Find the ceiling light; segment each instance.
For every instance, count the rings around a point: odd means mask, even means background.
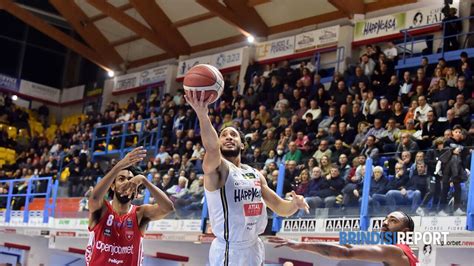
[[[111,78],[115,76],[115,72],[111,70],[110,69],[107,73],[107,75]]]
[[[255,38],[251,35],[250,34],[247,38],[247,40],[249,43],[253,43],[255,40]]]
[[[17,101],[18,100],[18,96],[16,95],[14,95],[10,98],[14,101]]]

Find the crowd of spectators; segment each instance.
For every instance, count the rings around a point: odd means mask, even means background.
[[[236,82],[227,75],[223,95],[217,103],[210,107],[209,118],[217,131],[232,125],[245,134],[246,148],[242,155],[243,161],[259,169],[272,189],[276,188],[280,162],[285,164],[283,196],[288,196],[291,189],[306,197],[312,209],[339,207],[344,210],[358,205],[361,195],[367,157],[373,161],[373,179],[370,190],[370,199],[375,209],[385,208],[392,209],[401,204],[409,205],[409,211],[421,214],[430,211],[444,215],[448,213],[463,214],[461,183],[465,182],[472,143],[471,114],[474,107],[470,61],[465,53],[460,54],[460,60],[448,63],[443,58],[434,63],[423,58],[419,69],[402,72],[399,78],[395,71],[398,50],[391,42],[386,50],[368,45],[355,66],[351,66],[343,73],[335,72],[330,84],[321,84],[321,74],[308,61],[292,67],[288,61],[264,66],[252,61],[246,72],[244,92],[240,94]],[[109,149],[99,141],[92,148],[93,128],[113,124],[110,141],[113,149],[121,146],[123,128],[130,135],[126,137],[127,146],[136,145],[143,133],[161,131],[162,140],[157,153],[142,165],[143,170],[152,175],[153,182],[166,192],[183,213],[201,208],[203,195],[201,163],[205,151],[202,147],[194,113],[184,99],[182,89],[175,94],[155,95],[137,102],[132,96],[124,107],[113,101],[107,105],[104,112],[89,115],[65,132],[58,130],[53,138],[48,140],[43,134],[28,136],[29,141],[21,144],[2,135],[2,144],[16,147],[18,154],[16,164],[0,171],[0,179],[52,175],[61,180],[65,187],[64,196],[82,196],[109,167],[110,163],[92,163],[90,151]],[[5,97],[4,106],[16,115],[15,105]],[[69,172],[67,177],[57,176],[60,164]],[[104,136],[108,130],[97,130],[97,136]],[[452,197],[454,207],[446,207]],[[10,123],[22,121],[15,117]],[[436,204],[428,205],[431,200]]]

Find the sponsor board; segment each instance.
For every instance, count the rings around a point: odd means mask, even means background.
[[[19,80],[16,78],[11,77],[6,75],[0,74],[0,88],[6,89],[12,91],[18,91],[19,89]]]
[[[22,225],[23,223],[23,216],[24,212],[22,211],[11,211],[10,216],[10,225]]]
[[[21,80],[20,85],[19,92],[25,95],[33,97],[39,99],[44,100],[55,103],[60,103],[61,91],[59,89],[44,85],[24,80]]]
[[[359,231],[360,229],[360,220],[357,218],[338,218],[334,219],[325,219],[324,222],[324,231],[327,232],[351,231]]]
[[[69,88],[64,88],[61,93],[61,103],[65,103],[79,100],[83,99],[84,92],[85,88],[85,85],[79,85],[81,86],[77,86]]]
[[[138,82],[140,75],[140,73],[131,73],[124,75],[115,77],[114,79],[114,83],[113,90],[115,92],[126,90],[138,87]]]
[[[295,35],[290,37],[282,38],[261,43],[256,46],[256,52],[255,56],[257,61],[261,61],[285,56],[293,54],[295,50]]]
[[[314,49],[333,45],[337,44],[339,35],[339,30],[340,26],[338,25],[336,26],[330,27],[311,31],[299,34],[295,36],[295,52],[300,52]]]
[[[165,81],[168,74],[168,69],[170,68],[166,65],[167,66],[162,66],[149,69],[143,71],[139,73],[139,78],[138,85],[141,86],[146,85],[153,84]]]
[[[242,62],[243,50],[243,48],[239,48],[215,54],[211,56],[211,60],[210,64],[214,66],[219,69],[224,69],[232,67],[240,66]]]
[[[445,16],[441,11],[444,5],[435,5],[427,7],[416,8],[406,12],[406,28],[419,27],[432,25],[436,24],[441,23]],[[459,9],[459,5],[459,0],[454,0],[450,6]]]
[[[421,222],[420,231],[432,231],[453,232],[466,232],[466,217],[439,217],[433,216],[435,217],[422,217]],[[415,226],[416,229],[416,223]]]
[[[318,220],[316,219],[286,219],[288,220],[283,220],[282,226],[280,232],[283,233],[299,233],[312,232],[316,232],[317,230]]]
[[[364,20],[356,22],[354,29],[354,41],[358,41],[363,40],[395,34],[399,33],[403,29],[405,28],[405,13],[396,13],[398,14],[393,14]]]

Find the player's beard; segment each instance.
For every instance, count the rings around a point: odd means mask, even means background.
[[[133,193],[130,198],[128,195],[125,195],[124,196],[117,194],[116,197],[118,201],[122,204],[126,204],[131,201],[135,197],[135,193]]]
[[[221,148],[221,154],[226,158],[236,157],[240,155],[240,150],[241,149],[237,148],[230,150],[225,150]]]

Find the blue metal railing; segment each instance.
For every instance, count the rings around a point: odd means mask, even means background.
[[[315,68],[315,72],[318,73],[323,67],[324,66],[332,67],[334,64],[334,72],[337,72],[340,66],[340,65],[344,60],[345,51],[345,47],[341,46],[342,47],[336,47],[325,49],[319,51],[314,54]],[[321,56],[326,53],[334,52],[335,50],[336,52],[336,58],[334,61],[330,61],[322,63],[321,62]],[[331,81],[332,77],[332,75],[326,77],[322,77],[321,82],[322,83],[326,83]]]
[[[48,223],[50,215],[54,215],[54,211],[56,204],[57,189],[59,184],[58,180],[53,181],[52,177],[40,177],[35,176],[28,178],[6,180],[0,180],[0,183],[7,184],[9,188],[8,194],[0,194],[0,198],[5,197],[7,198],[6,208],[5,215],[5,224],[10,222],[12,207],[12,202],[15,198],[20,197],[24,197],[25,201],[23,213],[23,222],[28,224],[29,218],[29,205],[31,199],[37,196],[45,196],[45,203],[43,211],[43,223]],[[22,183],[27,181],[26,193],[12,193],[16,183]],[[47,181],[46,192],[36,192],[32,191],[35,184],[42,181]],[[52,203],[49,202],[52,197]]]
[[[455,38],[459,38],[461,36],[468,36],[474,33],[474,31],[463,32],[456,34],[445,36],[446,24],[464,20],[473,19],[474,16],[470,16],[468,17],[464,17],[453,20],[448,21],[439,23],[442,28],[443,33],[441,37],[434,37],[426,39],[415,40],[415,36],[411,35],[411,31],[418,30],[435,26],[437,26],[432,24],[430,25],[421,26],[404,29],[400,31],[403,35],[404,43],[403,41],[403,46],[398,46],[404,50],[402,61],[405,64],[407,57],[405,52],[409,52],[412,57],[414,50],[414,44],[418,42],[433,42],[436,40],[443,40],[441,47],[441,57],[443,57],[446,51],[444,45],[445,44],[444,40],[455,37]],[[412,47],[408,49],[407,45]],[[462,47],[457,48],[462,50]],[[460,45],[461,47],[461,43],[459,40]]]
[[[153,118],[111,124],[95,127],[93,131],[93,137],[91,143],[91,148],[92,160],[94,161],[96,156],[114,154],[119,154],[121,159],[129,151],[133,149],[133,146],[138,145],[143,146],[145,149],[154,150],[155,155],[161,142],[161,130],[162,120],[161,117]],[[156,119],[158,122],[157,129],[150,131],[146,130],[146,123],[151,121]],[[100,144],[105,142],[104,151],[95,151],[97,144]],[[139,130],[131,132],[129,130],[129,125],[139,125]],[[109,146],[113,141],[116,147],[112,150],[109,150]],[[117,135],[112,135],[112,131],[119,131]],[[131,141],[134,143],[131,145],[127,145],[127,141]]]

